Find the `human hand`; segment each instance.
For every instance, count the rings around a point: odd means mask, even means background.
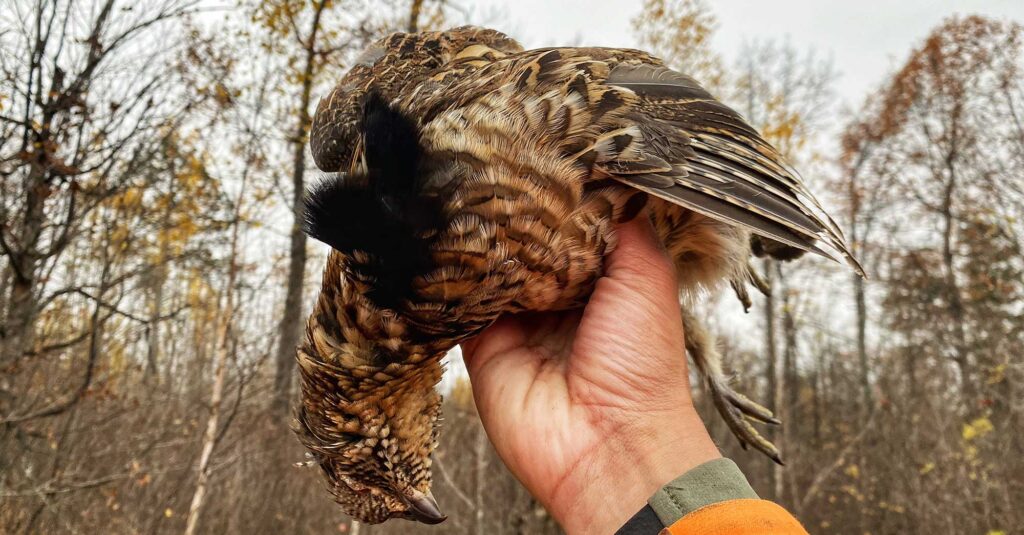
[[[569,533],[612,533],[624,524],[661,486],[698,465],[721,456],[692,405],[674,267],[658,241],[646,216],[619,227],[619,245],[607,260],[606,270],[584,310],[507,316],[462,346],[477,406],[486,432],[506,465]]]

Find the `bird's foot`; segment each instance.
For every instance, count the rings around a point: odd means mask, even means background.
[[[770,283],[761,276],[749,261],[743,273],[730,279],[730,283],[737,297],[744,308],[744,312],[748,312],[752,306],[752,301],[746,285],[751,285],[764,295],[767,296],[771,295],[771,288]]]
[[[771,411],[734,390],[726,384],[724,378],[709,378],[708,382],[710,395],[715,406],[732,432],[737,438],[744,449],[749,445],[762,452],[778,464],[783,465],[779,451],[773,443],[762,436],[760,432],[753,426],[753,422],[759,422],[774,425],[782,424]]]

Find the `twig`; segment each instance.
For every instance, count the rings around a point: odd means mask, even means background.
[[[826,468],[818,472],[804,496],[798,503],[799,511],[804,511],[811,501],[820,492],[823,485],[832,474],[845,464],[846,458],[853,450],[865,437],[868,431],[872,429],[879,409],[875,408],[864,426],[856,436],[842,449],[834,462]]]
[[[439,456],[438,456],[433,459],[433,465],[437,467],[439,472],[442,476],[447,484],[451,487],[456,494],[463,502],[469,506],[471,510],[475,510],[477,505],[464,493],[461,490],[450,476],[444,464]]]

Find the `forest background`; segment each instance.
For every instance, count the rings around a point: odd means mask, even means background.
[[[351,522],[334,505],[289,428],[296,391],[293,351],[318,284],[325,248],[304,238],[292,220],[304,190],[317,177],[306,144],[313,107],[368,42],[390,31],[440,28],[468,23],[501,27],[507,13],[453,0],[151,0],[3,0],[0,11],[0,531],[7,533],[411,533],[559,533],[557,526],[500,464],[479,424],[457,351],[445,382],[445,426],[435,461],[435,495],[451,518],[437,529],[400,522],[370,527]],[[725,53],[717,43],[729,30],[703,0],[645,0],[627,14],[632,32],[617,38],[660,55],[737,109],[793,161],[837,218],[871,277],[867,281],[824,259],[758,264],[775,289],[745,314],[730,292],[707,306],[737,386],[780,414],[786,425],[767,431],[789,461],[784,468],[739,447],[698,389],[698,403],[720,447],[740,464],[761,496],[783,503],[814,533],[947,533],[1008,534],[1024,521],[1024,278],[1024,26],[992,14],[953,13],[925,34],[904,36],[906,48],[877,81],[847,81],[827,52],[795,46],[782,26]],[[528,45],[624,43],[527,41]],[[849,102],[850,87],[867,88]]]

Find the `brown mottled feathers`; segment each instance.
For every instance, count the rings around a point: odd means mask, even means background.
[[[836,224],[826,215],[789,163],[735,112],[712,97],[692,78],[666,68],[659,60],[641,51],[600,48],[553,48],[524,51],[516,42],[494,30],[466,27],[443,32],[393,34],[372,45],[318,106],[309,141],[316,165],[329,174],[309,197],[306,225],[311,235],[333,246],[319,296],[298,353],[303,390],[299,434],[321,462],[338,502],[355,517],[374,523],[395,516],[436,522],[436,508],[421,507],[429,493],[429,454],[433,446],[438,399],[431,388],[440,376],[439,360],[446,351],[508,312],[567,309],[583,305],[602,273],[605,255],[616,246],[615,224],[636,215],[646,202],[653,226],[676,263],[681,291],[689,297],[729,282],[738,288],[750,281],[751,232],[758,252],[785,256],[804,250],[846,260],[859,271]]]
[[[424,73],[440,71],[442,67],[450,69],[453,62],[460,62],[479,54],[482,60],[494,55],[520,52],[522,48],[517,42],[494,30],[479,28],[460,28],[449,32],[432,32],[420,34],[394,33],[373,44],[356,59],[351,69],[334,90],[319,102],[311,127],[310,144],[315,163],[321,169],[327,171],[343,171],[353,156],[359,136],[356,128],[363,97],[370,86],[387,95],[397,94],[407,86],[424,82]]]
[[[404,111],[428,124],[440,115],[473,106],[497,93],[506,98],[503,113],[544,114],[543,120],[551,121],[546,127],[527,129],[530,134],[548,136],[563,149],[588,148],[575,154],[581,163],[597,157],[589,178],[611,177],[658,197],[791,246],[833,257],[833,250],[860,270],[847,249],[841,231],[825,213],[796,173],[772,147],[733,110],[711,97],[694,79],[663,66],[660,61],[640,51],[590,48],[539,49],[522,52],[497,32],[487,34],[486,45],[473,45],[463,57],[462,69],[453,69],[447,62],[459,55],[437,44],[432,47],[446,52],[426,56],[416,66],[433,75],[418,77],[400,55],[383,56],[374,67],[358,66],[319,107],[311,142],[318,166],[325,170],[340,171],[343,162],[358,161],[354,122],[338,120],[342,115],[355,118],[359,92],[353,88],[368,89],[370,84],[387,96],[398,100]],[[450,32],[437,37],[437,41],[451,42]],[[586,118],[591,123],[571,125],[568,121]],[[402,47],[414,38],[402,35]],[[361,68],[374,73],[360,77]]]

